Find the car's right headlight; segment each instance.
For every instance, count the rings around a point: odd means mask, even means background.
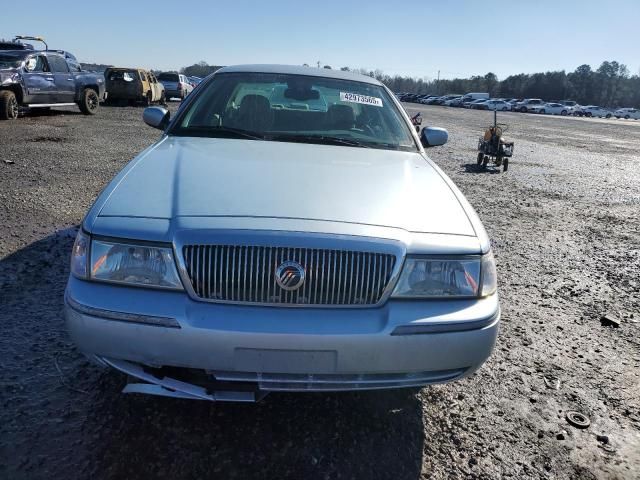
[[[483,297],[495,293],[497,286],[495,263],[491,252],[481,256],[410,256],[406,260],[392,296],[396,298],[425,298],[446,298]]]
[[[74,275],[84,279],[138,286],[155,287],[174,289],[183,289],[182,283],[177,272],[173,252],[170,247],[96,239],[92,239],[81,230],[78,234],[72,253],[71,270]]]

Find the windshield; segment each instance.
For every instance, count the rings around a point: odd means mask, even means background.
[[[22,62],[22,57],[16,56],[14,55],[0,54],[0,69],[9,69],[21,67],[20,66]]]
[[[136,71],[132,70],[115,70],[113,71],[108,71],[106,76],[108,80],[114,82],[119,81],[132,82],[136,80],[137,75]]]
[[[417,147],[407,125],[396,106],[384,88],[378,85],[348,80],[287,74],[245,73],[219,73],[201,90],[177,120],[169,134],[184,136],[204,136],[343,145],[361,147],[416,151]]]

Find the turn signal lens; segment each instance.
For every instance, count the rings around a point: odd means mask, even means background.
[[[80,228],[76,237],[72,250],[70,270],[73,275],[79,278],[86,279],[87,277],[87,266],[90,237]]]

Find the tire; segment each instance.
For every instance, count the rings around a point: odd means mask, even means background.
[[[94,89],[90,88],[85,88],[82,92],[80,102],[79,100],[78,105],[82,113],[86,115],[92,115],[96,114],[99,107],[99,100],[98,93]]]
[[[606,114],[605,118],[609,119],[609,117],[610,119],[612,115],[609,113],[607,114]]]
[[[489,158],[488,156],[484,156],[482,164],[482,168],[485,169],[487,168],[489,162]]]
[[[565,110],[562,110],[561,113],[562,116],[565,116],[569,113]]]
[[[523,113],[527,113],[527,108],[523,106],[523,107],[520,108],[520,112]]]
[[[546,114],[546,113],[545,109],[541,109],[539,113],[542,114]]]
[[[589,118],[593,117],[592,116],[592,113],[591,112],[587,112],[586,114],[585,112],[585,116]]]
[[[508,110],[507,107],[503,107],[502,110],[503,111],[507,111]]]
[[[624,119],[628,119],[631,117],[629,115],[625,115],[624,118]],[[619,118],[618,116],[617,118]]]
[[[153,103],[152,97],[152,93],[150,90],[146,95],[143,102],[145,106],[151,106]]]
[[[161,105],[165,105],[166,103],[166,96],[164,91],[163,91],[160,98],[159,102]]]
[[[0,120],[12,120],[17,119],[19,111],[19,106],[14,92],[7,90],[3,90],[5,91],[0,91]]]
[[[503,161],[503,172],[506,172],[508,169],[509,160],[508,157],[505,157]]]
[[[477,165],[481,166],[483,161],[484,155],[482,152],[479,152],[477,158]]]

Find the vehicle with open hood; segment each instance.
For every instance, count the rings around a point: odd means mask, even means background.
[[[83,113],[90,115],[97,113],[99,102],[105,98],[105,84],[103,76],[83,71],[74,56],[62,50],[37,50],[30,48],[21,48],[14,50],[0,50],[0,120],[14,119],[18,118],[20,110],[70,106],[78,106]]]

